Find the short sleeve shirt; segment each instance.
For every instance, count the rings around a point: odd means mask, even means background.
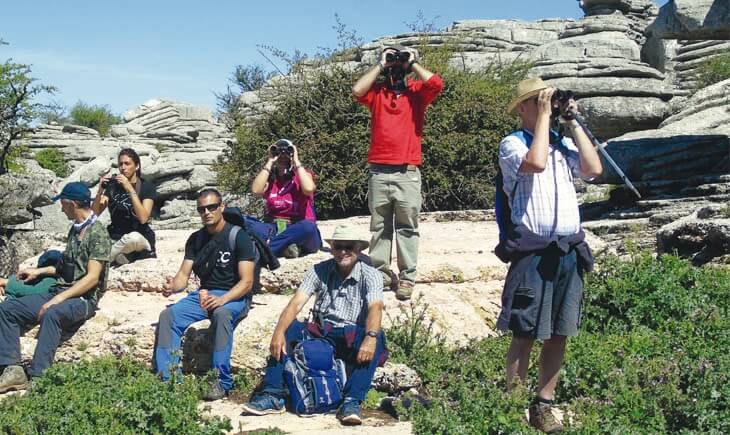
[[[391,165],[400,165],[407,164],[420,165],[422,161],[422,151],[421,142],[426,110],[443,89],[443,81],[439,75],[435,74],[426,81],[407,79],[407,89],[403,92],[396,92],[381,84],[374,84],[365,95],[357,99],[359,103],[367,107],[371,114],[371,142],[368,158],[368,163]]]
[[[313,195],[306,195],[302,192],[301,188],[299,175],[295,172],[293,178],[282,182],[276,177],[271,181],[265,194],[267,215],[272,218],[282,218],[292,221],[304,220],[316,221],[313,204]]]
[[[240,279],[238,271],[238,262],[245,261],[255,261],[255,248],[251,239],[245,230],[239,230],[236,235],[235,250],[231,251],[229,243],[229,236],[232,226],[226,223],[223,231],[213,236],[204,228],[193,233],[188,239],[185,245],[184,260],[194,260],[199,250],[208,243],[218,243],[218,249],[213,251],[216,257],[215,264],[210,274],[201,284],[201,288],[228,290],[234,286]]]
[[[108,274],[109,258],[111,247],[111,240],[105,228],[98,221],[86,227],[80,234],[72,228],[68,235],[67,243],[63,258],[63,269],[73,267],[73,279],[67,281],[68,277],[61,276],[58,281],[58,287],[69,288],[88,273],[88,260],[95,260],[103,263],[103,268],[98,283],[83,296],[95,309],[106,290],[106,283]]]
[[[383,281],[382,274],[376,269],[360,261],[356,263],[349,275],[343,279],[337,270],[335,259],[329,259],[314,266],[306,275],[299,289],[309,296],[315,295],[314,311],[316,319],[320,325],[328,323],[335,327],[341,327],[352,325],[365,326],[368,312],[368,306],[374,302],[383,301]]]
[[[523,140],[515,135],[509,135],[499,145],[499,164],[503,175],[504,191],[510,201],[512,223],[525,226],[534,233],[546,237],[569,235],[577,233],[580,229],[580,218],[577,198],[573,182],[580,174],[580,162],[577,148],[570,138],[562,138],[563,151],[550,144],[545,171],[538,173],[520,173],[519,169],[529,149]]]
[[[129,193],[120,188],[110,183],[103,194],[109,198],[109,208],[111,223],[108,227],[109,234],[113,240],[118,240],[124,235],[134,231],[138,232],[146,238],[154,249],[154,234],[148,224],[141,224],[137,219]],[[140,178],[141,183],[139,195],[140,200],[151,199],[154,201],[157,199],[157,193],[153,184]]]

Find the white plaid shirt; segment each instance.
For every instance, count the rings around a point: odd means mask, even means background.
[[[326,323],[330,323],[335,327],[342,327],[349,325],[365,326],[369,305],[374,302],[383,300],[383,279],[380,271],[358,260],[350,274],[345,279],[341,278],[334,259],[330,259],[315,265],[308,273],[298,289],[310,296],[316,294],[314,306],[315,321],[322,326]]]
[[[516,225],[524,225],[535,234],[546,237],[576,234],[580,229],[580,219],[577,199],[573,181],[575,176],[580,176],[580,162],[577,148],[571,139],[565,137],[562,142],[569,152],[565,153],[550,145],[546,168],[542,173],[517,173],[528,150],[527,145],[515,135],[508,135],[499,145],[499,164],[503,175],[504,189],[511,206],[511,221]]]

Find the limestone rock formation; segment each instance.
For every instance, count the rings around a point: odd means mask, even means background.
[[[647,29],[648,33],[659,38],[692,40],[707,39],[730,39],[730,4],[725,0],[671,0],[661,7],[655,22]]]
[[[725,257],[724,261],[730,260],[730,214],[730,207],[717,204],[701,208],[691,215],[661,227],[657,233],[657,247],[659,252],[674,253],[691,258],[694,264],[701,265],[706,263],[717,257]]]
[[[115,170],[117,153],[123,148],[132,147],[141,156],[143,177],[157,185],[160,204],[166,199],[191,196],[203,187],[216,185],[216,178],[211,168],[233,137],[224,126],[213,119],[209,109],[188,104],[155,99],[125,113],[123,117],[124,123],[112,127],[109,137],[101,137],[95,130],[79,126],[39,125],[30,137],[20,142],[34,151],[50,148],[58,149],[64,154],[73,172],[65,181],[80,181],[90,186],[96,186],[100,176]]]

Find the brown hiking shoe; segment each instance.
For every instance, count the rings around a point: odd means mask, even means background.
[[[397,292],[399,284],[399,279],[397,275],[391,270],[386,270],[388,271],[383,272],[383,292],[388,291]]]
[[[529,424],[533,427],[545,433],[551,434],[561,432],[564,428],[562,424],[554,415],[552,411],[552,407],[550,404],[537,402],[531,405],[528,410],[529,418]]]
[[[28,379],[22,366],[12,365],[11,366],[7,366],[0,377],[0,394],[3,393],[14,390],[23,390],[27,388],[28,384]]]
[[[409,281],[404,280],[399,282],[397,291],[396,292],[396,298],[403,301],[410,300],[412,295],[414,286],[415,284]]]

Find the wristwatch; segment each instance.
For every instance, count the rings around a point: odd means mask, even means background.
[[[373,330],[370,330],[366,332],[366,335],[373,338],[377,338],[378,334],[377,332]]]

